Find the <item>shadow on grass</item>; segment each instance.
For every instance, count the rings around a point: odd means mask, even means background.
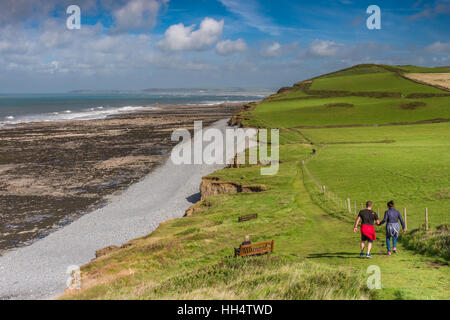
[[[338,252],[334,253],[321,253],[311,254],[306,257],[312,259],[327,258],[333,258],[352,259],[361,259],[361,256],[360,258],[359,253],[351,252]],[[376,255],[377,254],[372,254],[372,256]]]

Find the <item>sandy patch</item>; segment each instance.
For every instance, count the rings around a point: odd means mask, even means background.
[[[413,80],[417,81],[422,82],[436,86],[440,86],[446,88],[446,89],[450,89],[450,73],[408,73],[410,74],[405,74],[405,76]]]
[[[101,162],[95,165],[96,170],[97,169],[109,169],[126,166],[142,165],[144,163],[150,163],[154,161],[152,161],[152,157],[138,156],[125,156],[127,157],[122,157],[112,158]]]

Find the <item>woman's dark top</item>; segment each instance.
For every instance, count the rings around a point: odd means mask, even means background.
[[[399,220],[401,224],[404,231],[405,229],[405,225],[402,216],[400,212],[393,208],[388,208],[390,209],[385,212],[384,218],[381,222],[380,225],[382,225],[385,223],[389,224],[392,223],[398,223]]]

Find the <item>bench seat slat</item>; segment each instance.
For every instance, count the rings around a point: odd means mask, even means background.
[[[249,221],[255,219],[259,218],[258,217],[258,214],[249,214],[251,215],[247,215],[240,217],[239,216],[238,222],[244,222]]]
[[[241,245],[240,249],[235,249],[235,256],[239,255],[239,256],[243,257],[250,256],[266,254],[269,254],[273,252],[274,246],[274,241],[268,241],[270,242],[266,242],[248,245],[242,246]]]

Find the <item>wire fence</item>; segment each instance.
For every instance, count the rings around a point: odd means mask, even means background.
[[[329,207],[333,208],[334,213],[342,214],[348,217],[352,217],[356,218],[356,215],[362,210],[366,208],[366,201],[360,201],[347,197],[343,198],[334,192],[327,186],[321,183],[310,171],[307,166],[307,164],[318,152],[314,152],[313,154],[302,162],[303,169],[316,189],[315,194],[319,195],[321,201],[327,203]],[[427,231],[430,227],[429,218],[429,212],[428,208],[425,208],[424,213],[424,223],[418,227],[424,227]],[[408,229],[408,212],[407,208],[403,208],[402,214],[405,224],[406,229]],[[372,208],[378,215],[382,219],[384,215],[383,209],[377,208]],[[327,147],[325,145],[322,150]]]

